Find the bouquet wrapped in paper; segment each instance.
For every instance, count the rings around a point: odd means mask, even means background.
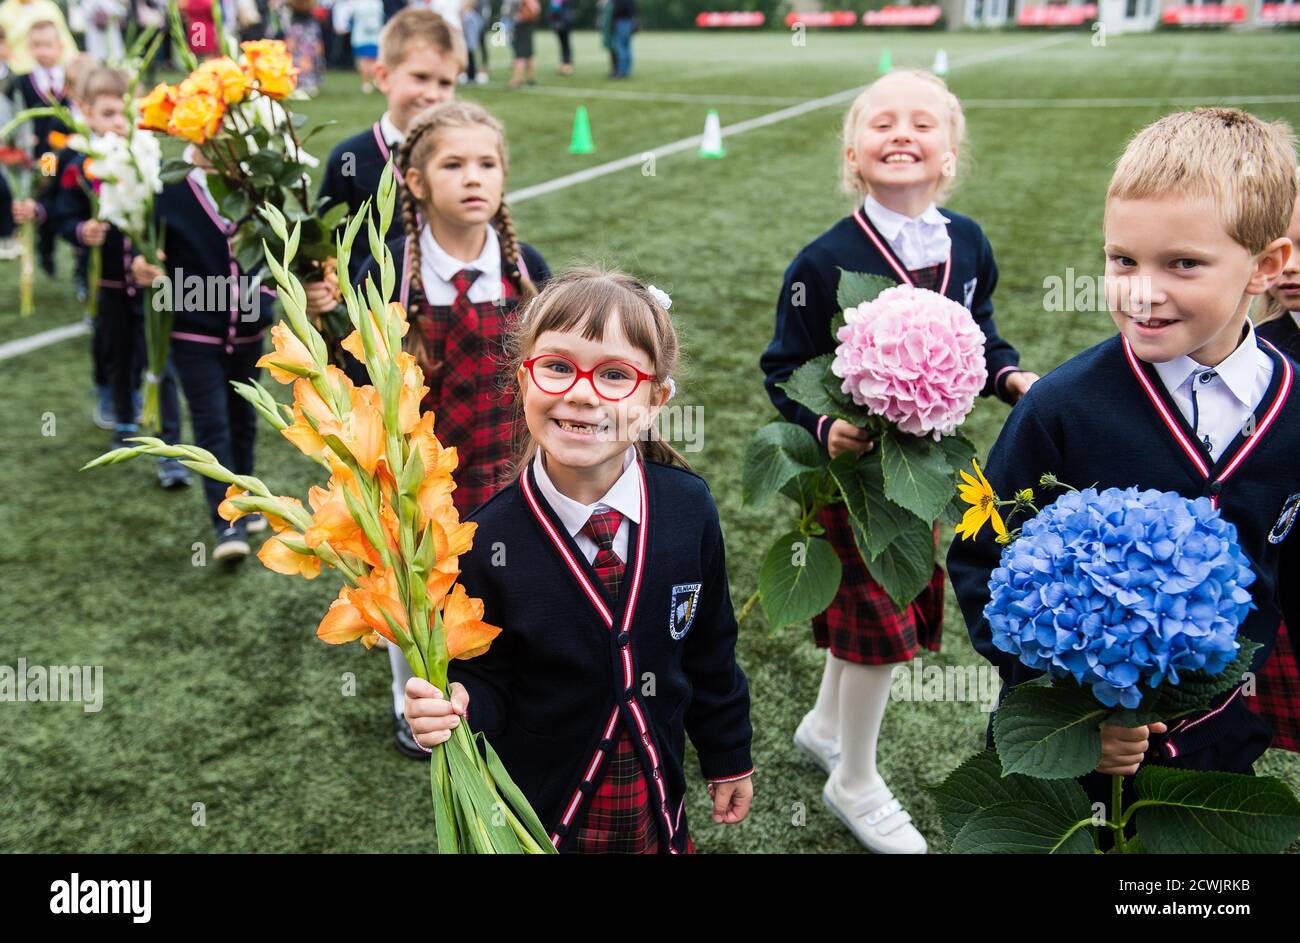
[[[306,500],[276,494],[258,478],[232,474],[202,449],[142,437],[91,462],[87,467],[116,463],[143,454],[177,458],[192,469],[230,485],[219,513],[230,522],[253,512],[265,515],[274,531],[257,553],[262,563],[277,572],[315,580],[326,567],[341,575],[345,583],[316,628],[319,638],[333,645],[358,640],[368,647],[382,638],[399,647],[416,675],[447,691],[448,662],[484,653],[501,629],[483,622],[483,604],[458,584],[458,557],[470,550],[476,525],[460,521],[451,497],[457,458],[454,448],[443,448],[434,432],[434,415],[418,411],[425,391],[421,369],[401,345],[408,326],[402,306],[391,302],[395,279],[393,259],[381,240],[393,213],[395,181],[390,165],[379,186],[380,228],[367,224],[371,250],[382,262],[381,285],[368,280],[363,294],[348,286],[342,291],[352,330],[342,343],[364,363],[372,384],[357,386],[327,358],[325,341],[306,316],[306,293],[290,267],[302,233],[273,206],[262,210],[284,249],[278,258],[268,249],[266,259],[279,286],[286,317],[271,330],[275,348],[261,359],[275,380],[292,387],[292,405],[280,403],[260,383],[234,384],[261,416],[329,474],[323,485],[311,487]],[[447,743],[434,748],[430,772],[439,852],[554,852],[545,830],[486,739],[461,722]],[[336,248],[345,265],[366,212],[350,223]]]

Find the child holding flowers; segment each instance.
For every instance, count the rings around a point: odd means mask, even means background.
[[[1128,144],[1109,183],[1104,216],[1107,299],[1118,334],[1069,360],[1038,383],[1012,412],[989,456],[986,479],[977,489],[1004,496],[1066,482],[1176,492],[1231,522],[1255,576],[1248,590],[1254,602],[1236,637],[1261,643],[1250,670],[1259,674],[1283,624],[1300,625],[1300,538],[1293,527],[1300,502],[1300,398],[1295,391],[1295,365],[1256,332],[1247,315],[1251,304],[1285,270],[1291,249],[1286,230],[1297,198],[1295,140],[1289,128],[1231,108],[1201,108],[1165,116],[1142,130]],[[1241,684],[1216,698],[1209,711],[1138,727],[1102,726],[1102,761],[1082,782],[1092,799],[1110,804],[1108,774],[1130,776],[1144,763],[1246,774],[1271,742],[1272,730],[1243,703],[1250,691]],[[948,570],[975,647],[1013,686],[1040,674],[996,646],[986,608],[1002,542],[988,529],[951,544]],[[1172,633],[1202,634],[1218,612],[1189,600],[1172,581],[1151,584],[1152,561],[1165,551],[1140,540],[1122,552],[1098,557],[1095,584],[1148,594]],[[1134,637],[1128,625],[1107,627],[1119,661],[1135,648],[1159,655],[1168,642]],[[1266,704],[1275,723],[1294,724],[1300,703],[1282,698]],[[1048,645],[1069,644],[1069,622],[1048,626]],[[1188,582],[1206,578],[1188,557]],[[1043,507],[1053,495],[1034,499]]]
[[[988,379],[981,392],[1014,403],[1037,377],[1019,368],[1017,351],[997,333],[991,298],[998,278],[990,244],[975,221],[935,204],[951,188],[956,159],[964,144],[965,121],[961,105],[940,78],[920,70],[899,70],[880,78],[855,99],[844,120],[842,182],[857,204],[855,210],[803,249],[787,269],[777,307],[774,337],[761,359],[769,397],[785,419],[804,425],[833,457],[845,452],[862,453],[875,447],[866,432],[841,419],[815,415],[778,389],[801,364],[836,349],[830,323],[841,307],[836,301],[840,270],[882,276],[942,294],[969,309],[983,334]],[[876,769],[876,746],[891,685],[892,665],[911,659],[922,647],[938,651],[942,626],[943,572],[937,565],[929,587],[902,612],[868,573],[852,535],[847,508],[841,503],[824,508],[819,519],[843,564],[843,582],[829,610],[813,619],[815,641],[829,652],[816,704],[796,728],[795,744],[830,774],[822,797],[866,847],[877,853],[924,853],[927,844]]]
[[[92,216],[92,196],[99,188],[91,160],[80,152],[71,152],[58,181],[51,220],[60,237],[80,248],[100,247],[101,265],[98,285],[88,287],[99,295],[95,332],[102,332],[106,366],[116,424],[114,443],[120,446],[125,438],[136,434],[137,393],[145,358],[141,294],[128,272],[132,254],[130,241],[116,226]],[[84,78],[82,100],[88,127],[98,141],[112,135],[122,138],[128,134],[127,106],[128,79],[118,70],[101,68]],[[180,441],[180,409],[174,376],[169,371],[162,383],[162,439],[170,444]],[[168,489],[189,485],[189,472],[173,458],[160,459],[158,474],[160,483]]]
[[[486,654],[451,666],[449,700],[426,680],[410,680],[404,707],[420,742],[431,746],[447,741],[463,716],[488,737],[561,852],[683,853],[693,850],[685,817],[685,734],[692,736],[712,798],[715,823],[743,821],[752,801],[748,682],[735,660],[736,626],[728,586],[721,528],[709,488],[668,444],[643,435],[673,393],[680,348],[662,294],[621,273],[577,269],[555,279],[530,303],[510,333],[510,352],[528,434],[515,480],[470,516],[477,528],[473,549],[460,558],[462,584],[484,603],[484,619],[503,629]]]
[[[448,102],[429,108],[413,121],[396,161],[405,183],[401,190],[401,206],[406,235],[388,244],[395,260],[399,296],[411,325],[403,344],[422,367],[429,390],[421,406],[438,414],[440,440],[458,451],[461,473],[454,497],[457,508],[464,516],[488,498],[507,478],[516,423],[511,400],[504,390],[504,343],[511,313],[549,279],[549,270],[539,252],[517,240],[508,208],[503,200],[508,165],[504,129],[498,121],[476,104]],[[401,653],[390,648],[393,672],[393,702],[398,747],[414,758],[422,757],[400,713],[403,688],[411,673]],[[378,260],[373,259],[361,269],[378,280]]]

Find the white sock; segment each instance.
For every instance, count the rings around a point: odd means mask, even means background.
[[[407,681],[413,674],[402,651],[397,645],[390,642],[388,646],[388,652],[392,674],[392,686],[393,712],[395,716],[402,716],[404,712],[405,686]]]
[[[836,740],[840,734],[840,710],[839,697],[840,681],[844,662],[831,654],[828,649],[826,657],[826,661],[817,699],[812,712],[811,726],[813,735],[822,740]]]
[[[883,783],[876,766],[878,738],[892,684],[892,664],[866,665],[845,662],[841,672],[839,693],[841,752],[840,762],[834,773],[835,785],[846,795],[860,795],[876,788]]]

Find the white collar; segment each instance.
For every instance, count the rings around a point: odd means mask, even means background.
[[[62,91],[64,72],[62,65],[56,64],[48,69],[36,63],[32,71],[38,85],[45,90],[49,90],[57,84]]]
[[[532,464],[539,489],[570,535],[575,537],[596,510],[607,508],[617,511],[633,523],[639,523],[641,494],[640,475],[637,468],[635,445],[630,445],[624,456],[623,472],[606,494],[598,501],[590,505],[585,505],[559,492],[545,470],[542,451],[538,449]]]
[[[1300,328],[1300,310],[1288,312],[1291,318],[1292,318],[1298,328]]]
[[[1236,399],[1248,406],[1253,405],[1255,384],[1261,369],[1261,358],[1268,362],[1268,355],[1258,346],[1252,322],[1247,318],[1245,336],[1231,354],[1211,369],[1185,355],[1163,363],[1154,363],[1158,374],[1171,393],[1178,389],[1194,375],[1213,369]]]
[[[912,218],[886,207],[869,194],[864,201],[864,209],[871,222],[888,241],[894,241],[905,226],[919,222],[932,225],[946,226],[949,221],[938,209],[933,201],[919,216]]]
[[[207,179],[207,172],[197,166],[193,166],[188,176],[202,190],[207,202],[215,213],[227,226],[231,223],[221,214],[220,209],[208,186]],[[193,165],[193,158],[197,150],[196,145],[188,144],[183,152],[182,159]]]
[[[381,135],[390,148],[400,146],[405,140],[406,134],[399,130],[393,122],[388,111],[385,111],[379,122]]]
[[[457,272],[471,267],[481,273],[477,281],[491,285],[501,282],[501,252],[498,238],[494,226],[486,226],[486,237],[482,251],[477,259],[468,263],[450,256],[434,239],[431,227],[427,224],[421,228],[420,241],[421,266],[430,268],[442,281],[450,284]]]

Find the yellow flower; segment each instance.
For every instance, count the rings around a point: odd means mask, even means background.
[[[999,535],[1007,535],[1007,529],[996,507],[997,497],[992,488],[980,469],[977,461],[972,460],[973,468],[978,477],[978,481],[963,470],[959,473],[966,484],[957,486],[961,499],[971,505],[955,532],[964,539],[971,539],[976,535],[986,522],[991,520],[995,531]]]
[[[1027,488],[1017,492],[1016,498],[1020,501],[1026,503],[1032,502],[1034,498],[1033,489]]]
[[[195,71],[210,74],[216,81],[224,101],[228,105],[238,103],[246,97],[251,85],[248,77],[238,64],[225,56],[208,60]]]
[[[199,145],[204,144],[216,134],[224,115],[225,107],[219,96],[208,92],[202,92],[180,98],[171,114],[167,129],[168,133]]]
[[[292,58],[282,40],[258,40],[241,43],[241,47],[247,60],[246,70],[263,94],[276,99],[283,99],[292,93],[297,83],[298,70],[293,66]]]
[[[200,68],[193,72],[183,80],[177,88],[177,94],[178,102],[197,95],[211,95],[222,99],[224,104],[224,98],[220,81],[215,73]]]
[[[139,102],[139,121],[138,125],[139,129],[167,133],[169,122],[177,100],[175,88],[164,83],[160,83]]]
[[[257,367],[267,367],[274,379],[282,384],[291,384],[299,379],[299,374],[283,369],[283,365],[301,369],[316,370],[317,366],[314,358],[306,346],[282,320],[271,328],[274,351],[263,355],[256,363]]]

